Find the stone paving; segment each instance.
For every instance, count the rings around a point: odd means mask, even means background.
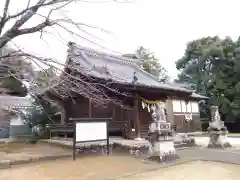
[[[129,148],[137,148],[135,149],[144,148],[148,148],[149,144],[150,143],[146,140],[129,140],[121,138],[113,137],[109,139],[110,145],[116,145]],[[53,139],[41,140],[41,142],[43,142],[56,145],[67,147],[71,147],[73,146],[72,139],[68,139],[66,140],[63,138],[59,139]],[[187,145],[193,146],[192,145],[192,141],[195,139],[192,137],[184,138],[184,142],[183,143],[183,138],[182,138],[178,136],[174,137],[174,142],[176,147]],[[102,146],[106,145],[106,141],[97,141],[95,142],[79,143],[78,142],[76,146],[79,148],[83,147],[96,146]]]
[[[207,147],[209,139],[208,137],[193,137],[183,138],[184,134],[180,135],[182,136],[175,136],[174,141],[175,146],[178,150],[178,148],[187,147],[191,147],[194,145],[196,145],[202,147]],[[110,138],[110,144],[112,145],[114,144],[119,146],[128,148],[133,149],[148,148],[149,143],[148,142],[147,140],[142,140],[138,141],[134,140],[128,140],[121,138]],[[57,139],[52,139],[48,140],[44,140],[41,142],[46,142],[50,144],[58,145],[64,147],[72,147],[72,143],[71,139],[66,140],[62,139],[61,140]],[[81,143],[77,144],[78,149],[79,148],[84,147],[98,146],[102,146],[106,145],[106,142],[101,142]],[[240,138],[234,137],[230,137],[228,138],[229,142],[233,145],[232,149],[240,149]],[[195,144],[190,141],[193,139],[195,139]],[[184,138],[184,142],[183,140]]]
[[[172,165],[168,166],[167,170],[161,168],[157,168],[150,170],[152,171],[147,171],[139,173],[135,173],[117,178],[113,178],[112,180],[118,180],[116,179],[127,180],[157,180],[161,178],[163,180],[190,180],[194,179],[195,180],[199,180],[203,179],[208,180],[224,179],[229,180],[239,180],[240,162],[240,150],[224,149],[217,149],[195,148],[190,148],[188,149],[177,151],[182,160],[185,159],[191,160],[184,163],[175,165],[174,162]]]
[[[166,168],[159,168],[158,170],[142,173],[137,174],[132,176],[128,176],[124,178],[120,178],[123,180],[160,180],[158,179],[165,180],[204,180],[215,180],[219,179],[230,180],[238,180],[239,176],[240,166],[238,166],[230,164],[214,162],[196,161],[192,162],[190,162],[183,164]]]
[[[207,147],[209,140],[209,138],[207,137],[195,137],[195,141],[197,145],[204,147]],[[228,139],[231,145],[235,148],[240,148],[240,138],[238,137],[228,137]]]
[[[240,150],[234,150],[234,151],[231,149],[215,149],[197,148],[191,148],[179,151],[178,152],[178,153],[181,158],[192,157],[193,157],[200,160],[207,161],[212,161],[229,163],[236,164],[240,165]]]

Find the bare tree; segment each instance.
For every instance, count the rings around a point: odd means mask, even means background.
[[[5,0],[5,2],[2,15],[0,17],[0,50],[17,37],[27,35],[25,34],[39,33],[41,38],[48,28],[57,27],[78,38],[81,38],[89,41],[94,44],[96,42],[91,41],[86,38],[81,34],[82,32],[87,33],[83,27],[97,28],[93,26],[79,22],[75,22],[70,18],[66,16],[59,18],[54,18],[53,13],[61,10],[73,3],[84,2],[94,3],[101,2],[106,2],[106,1],[68,0],[28,0],[25,8],[13,14],[9,11],[12,0]],[[74,94],[78,94],[90,99],[97,104],[104,104],[110,102],[110,101],[120,105],[120,101],[109,96],[106,92],[110,91],[125,96],[129,96],[128,94],[122,93],[117,89],[112,87],[111,82],[104,83],[102,82],[91,81],[91,77],[76,76],[71,73],[65,71],[66,68],[70,68],[72,73],[74,71],[84,73],[88,69],[78,69],[73,65],[66,65],[47,57],[41,57],[31,54],[23,52],[20,47],[15,52],[11,52],[7,54],[1,54],[0,57],[1,61],[10,57],[19,57],[23,58],[30,63],[39,68],[43,71],[48,74],[43,67],[50,67],[58,75],[49,80],[50,82],[44,87],[40,87],[34,78],[31,81],[32,87],[39,87],[30,89],[33,94],[36,93],[36,89],[38,89],[38,93],[43,93],[46,91],[52,91],[60,97],[63,98],[71,96]],[[36,16],[41,17],[42,21],[38,24],[30,27],[23,26]],[[18,75],[14,78],[21,80]],[[77,31],[73,31],[71,27],[77,29]],[[120,2],[116,0],[108,0],[113,1]],[[125,0],[121,2],[126,2]]]
[[[64,17],[58,18],[54,18],[53,13],[57,11],[60,11],[69,5],[73,3],[85,2],[92,3],[99,3],[103,2],[114,1],[120,3],[129,2],[125,0],[120,1],[116,0],[104,0],[106,1],[98,0],[93,1],[89,0],[34,0],[29,0],[25,8],[14,14],[10,14],[9,10],[10,2],[14,0],[5,0],[5,4],[3,9],[3,13],[0,17],[0,49],[9,42],[15,38],[22,35],[35,33],[39,32],[43,33],[50,27],[58,27],[77,37],[85,39],[81,34],[72,30],[68,26],[69,24],[72,28],[74,27],[80,31],[78,32],[84,32],[86,33],[83,27],[98,28],[84,23],[75,22],[71,19],[65,14]],[[38,24],[31,27],[25,28],[24,25],[28,23],[34,16],[41,17],[42,21]],[[10,27],[3,31],[6,26],[11,21],[15,22]]]

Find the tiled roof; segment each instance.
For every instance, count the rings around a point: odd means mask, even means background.
[[[207,97],[196,93],[192,93],[191,96],[191,97],[199,99],[210,99]]]
[[[172,86],[168,84],[160,83],[157,78],[150,74],[140,68],[141,62],[140,60],[119,56],[114,55],[101,52],[91,49],[76,45],[77,44],[73,43],[69,44],[68,59],[67,63],[71,64],[85,74],[95,77],[103,79],[111,80],[114,82],[122,84],[133,84],[134,71],[138,79],[135,86],[142,86],[155,88],[168,90],[184,92],[190,93],[193,92],[185,88],[181,87]]]
[[[193,91],[191,95],[190,96],[190,97],[198,99],[210,99],[208,97],[198,94],[194,92]],[[186,87],[187,85],[186,84],[174,83],[170,83],[172,84],[168,83],[172,86],[179,87]]]

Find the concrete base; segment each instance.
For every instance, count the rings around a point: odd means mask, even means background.
[[[176,152],[173,141],[158,141],[160,142],[157,142],[152,146],[153,145],[149,145],[149,159],[152,160],[157,160],[157,161],[165,163],[166,162],[173,161],[179,158]]]
[[[233,146],[229,143],[229,142],[226,134],[212,133],[209,135],[209,139],[208,148],[228,148]]]
[[[31,127],[30,129],[28,125],[10,125],[10,138],[21,137],[31,136],[32,132]]]
[[[139,141],[145,140],[143,138],[137,137],[138,138],[134,138],[134,140]]]

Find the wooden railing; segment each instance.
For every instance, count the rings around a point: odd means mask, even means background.
[[[126,132],[128,128],[128,122],[126,121],[118,121],[120,122],[116,121],[112,121],[114,122],[109,122],[108,124],[108,128],[109,132],[119,131]]]
[[[67,133],[73,133],[74,129],[74,127],[73,123],[69,123],[67,124],[54,124],[50,125],[50,129],[49,127],[50,133],[50,138],[52,137],[53,133],[57,134],[58,137],[59,133],[64,133],[65,138],[67,137]]]
[[[207,117],[203,117],[205,118],[200,118],[200,121],[203,122],[209,122],[209,118]]]
[[[52,135],[55,133],[58,137],[59,133],[63,133],[65,136],[66,138],[68,133],[73,133],[74,131],[74,123],[69,123],[65,124],[52,124],[49,129],[50,129],[50,137],[54,137]],[[127,121],[109,121],[108,124],[108,130],[111,134],[111,132],[115,132],[118,131],[123,133],[121,134],[123,134],[127,133],[128,129]]]
[[[73,124],[71,123],[72,124],[68,123],[70,124],[63,124],[65,125],[59,124],[52,124],[50,127],[50,131],[53,132],[73,132]]]

